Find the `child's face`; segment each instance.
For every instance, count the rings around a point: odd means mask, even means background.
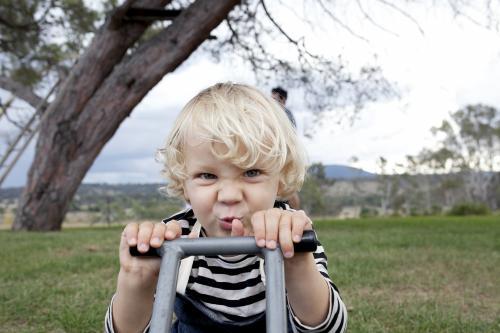
[[[240,219],[248,231],[250,231],[250,219],[253,214],[258,211],[272,208],[277,196],[279,185],[279,173],[266,173],[257,165],[253,168],[243,170],[228,161],[219,160],[211,151],[209,143],[197,137],[190,137],[184,149],[186,168],[188,177],[184,182],[184,194],[189,201],[198,220],[207,232],[208,236],[215,237],[231,236],[231,223],[234,218]],[[223,145],[216,144],[216,148],[224,149]]]

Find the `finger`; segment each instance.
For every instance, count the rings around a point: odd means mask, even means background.
[[[259,211],[255,213],[254,213],[251,218],[251,223],[253,231],[257,246],[261,247],[265,247],[266,245],[266,238],[265,215],[265,211]]]
[[[244,228],[242,221],[238,219],[234,219],[232,222],[231,237],[239,237],[243,236],[245,231]]]
[[[313,230],[313,224],[311,219],[307,216],[306,217],[306,224],[304,228],[304,230]],[[305,213],[304,214],[305,216]]]
[[[179,222],[175,220],[171,220],[166,224],[165,237],[166,240],[172,240],[178,238],[182,235],[182,229]]]
[[[121,235],[119,251],[119,256],[120,266],[126,270],[130,267],[130,263],[131,257],[129,250],[130,252],[130,247],[129,242],[127,238],[127,230],[130,228],[128,224],[124,229]],[[131,245],[134,246],[136,245]]]
[[[138,244],[137,249],[138,247],[139,252],[146,253],[149,248],[149,244],[150,242],[153,229],[153,223],[149,222],[144,222],[139,225],[138,238]]]
[[[161,246],[164,240],[164,237],[166,228],[165,223],[161,222],[160,222],[154,225],[150,242],[150,245],[155,248],[157,248]]]
[[[127,238],[127,232],[126,234],[127,227],[125,227],[121,235],[119,249],[121,254],[124,251],[128,252],[130,247],[129,242]]]
[[[129,223],[125,228],[123,234],[129,247],[138,245],[137,244],[138,224],[136,223]]]
[[[278,239],[278,235],[280,219],[283,212],[281,209],[274,209],[267,210],[265,214],[265,224],[266,232],[265,230],[266,238],[266,247],[270,249],[275,249],[277,245]]]
[[[242,222],[244,230],[244,236],[252,236],[254,235],[253,230],[252,224],[251,223],[251,219],[246,218],[242,220],[239,220]]]
[[[280,219],[279,226],[279,241],[280,247],[285,258],[289,258],[293,257],[294,251],[293,243],[292,238],[292,214],[288,212],[283,212]]]
[[[304,229],[305,230],[312,229],[312,225],[311,221],[304,212],[305,211],[295,211],[292,215],[292,234],[293,242],[297,243],[301,241]]]

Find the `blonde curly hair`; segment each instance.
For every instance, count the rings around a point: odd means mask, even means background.
[[[203,140],[212,143],[212,152],[217,158],[229,161],[236,166],[242,169],[249,169],[258,164],[267,171],[280,173],[279,197],[285,198],[299,190],[303,183],[306,171],[306,158],[305,151],[298,140],[295,129],[292,125],[282,107],[275,101],[251,86],[229,82],[216,84],[202,91],[187,103],[177,118],[166,143],[165,147],[158,151],[160,157],[164,164],[163,174],[167,179],[166,191],[170,195],[183,198],[184,192],[184,182],[187,178],[184,154],[184,149],[189,135],[194,133]],[[214,148],[215,143],[221,143],[227,148],[222,152]]]

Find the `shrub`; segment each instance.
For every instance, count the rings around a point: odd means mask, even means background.
[[[490,214],[490,210],[489,209],[486,205],[479,203],[461,203],[453,206],[447,215],[456,216],[479,215],[486,215]]]
[[[374,217],[378,216],[378,213],[377,209],[371,207],[367,207],[363,206],[361,210],[361,217]]]

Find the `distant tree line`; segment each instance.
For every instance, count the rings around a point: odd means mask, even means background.
[[[500,205],[500,113],[497,108],[482,104],[475,104],[466,106],[450,114],[449,118],[431,130],[436,139],[436,146],[424,149],[415,156],[408,155],[405,163],[396,164],[392,172],[388,172],[388,161],[383,156],[378,159],[379,172],[376,179],[377,187],[367,186],[370,181],[359,179],[350,180],[351,191],[346,195],[335,194],[327,189],[335,185],[335,180],[329,179],[325,176],[324,167],[320,164],[312,164],[301,194],[303,208],[313,215],[337,215],[344,206],[354,206],[361,207],[361,215],[424,215],[445,213],[458,215],[473,214],[482,214],[498,210]]]
[[[81,212],[89,214],[90,223],[102,222],[103,223],[112,223],[123,222],[129,220],[154,220],[159,221],[182,209],[184,203],[179,199],[168,197],[160,192],[161,184],[138,184],[116,185],[91,185],[84,184],[80,188],[71,203],[69,213]]]

